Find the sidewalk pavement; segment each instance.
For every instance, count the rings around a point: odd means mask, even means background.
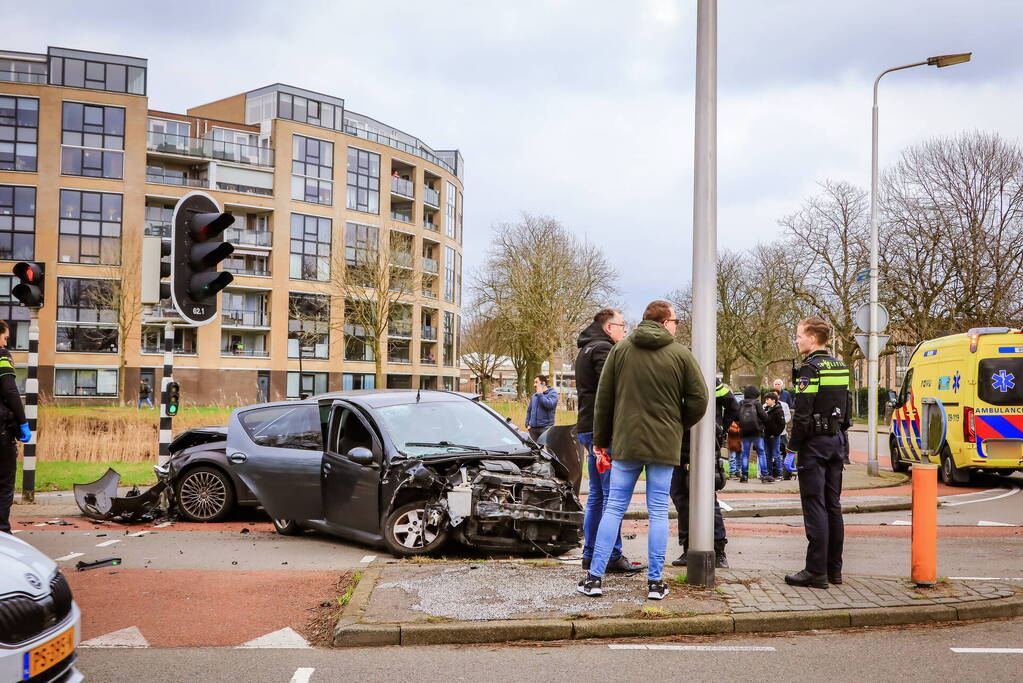
[[[787,586],[779,573],[748,570],[717,570],[717,585],[712,589],[686,585],[683,569],[666,568],[664,577],[671,589],[664,601],[646,600],[646,576],[607,575],[602,598],[583,597],[574,590],[583,573],[576,561],[422,561],[415,559],[376,564],[367,569],[334,629],[334,646],[404,645],[581,639],[599,637],[638,637],[749,632],[770,632],[1000,618],[1023,615],[1023,589],[992,581],[940,581],[931,587],[920,587],[900,578],[845,576],[844,583],[825,590]]]

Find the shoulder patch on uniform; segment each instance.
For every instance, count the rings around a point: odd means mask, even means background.
[[[802,376],[798,378],[797,385],[799,391],[805,391],[808,387],[810,383],[810,378],[806,376]]]

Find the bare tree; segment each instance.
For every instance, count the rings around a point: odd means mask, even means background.
[[[486,397],[490,390],[491,382],[506,354],[501,342],[499,322],[475,309],[463,319],[462,340],[462,361],[480,382],[482,395]]]
[[[310,348],[314,349],[313,357],[327,357],[326,341],[330,328],[330,312],[329,297],[322,295],[299,293],[290,293],[288,304],[288,341],[294,339],[298,347],[299,375],[303,373],[303,358],[310,356],[305,352]],[[317,346],[323,346],[322,354],[316,354]]]
[[[383,358],[387,350],[384,343],[393,324],[392,311],[414,291],[415,279],[414,271],[406,265],[407,259],[392,251],[379,237],[377,229],[370,227],[365,239],[347,247],[345,256],[337,258],[331,266],[331,287],[344,302],[344,319],[337,324],[345,336],[346,344],[350,341],[365,344],[372,353],[375,369],[375,386],[384,387]]]
[[[749,365],[758,382],[765,383],[768,367],[774,363],[795,357],[795,349],[792,341],[795,325],[799,318],[798,307],[793,291],[782,284],[790,279],[790,256],[783,244],[772,243],[765,245],[759,245],[750,253],[743,255],[741,265],[741,275],[729,298],[741,300],[735,305],[743,310],[736,323],[741,331],[736,337],[735,344],[741,356]]]
[[[89,281],[80,291],[80,307],[94,309],[97,325],[92,327],[79,327],[74,330],[89,346],[98,348],[116,346],[118,359],[118,401],[121,406],[126,405],[126,374],[128,347],[137,348],[141,341],[141,271],[139,258],[126,258],[127,249],[122,246],[122,262],[120,268],[120,279],[102,279]]]

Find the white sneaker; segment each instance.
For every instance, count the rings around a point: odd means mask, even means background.
[[[669,591],[667,584],[661,580],[648,580],[648,599],[657,600],[662,600],[668,595]]]

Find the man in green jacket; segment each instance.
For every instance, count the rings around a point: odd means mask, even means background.
[[[606,359],[598,386],[594,410],[593,451],[602,460],[613,459],[609,499],[601,519],[589,572],[577,587],[578,592],[591,596],[602,595],[602,578],[622,520],[641,472],[646,469],[646,497],[649,521],[648,550],[648,599],[663,599],[669,591],[661,577],[668,535],[668,500],[673,469],[678,463],[684,431],[703,418],[707,408],[708,392],[702,373],[689,349],[673,340],[678,322],[670,302],[654,301],[647,306],[641,323],[631,335],[614,346]],[[613,440],[614,446],[611,457],[606,454]]]

